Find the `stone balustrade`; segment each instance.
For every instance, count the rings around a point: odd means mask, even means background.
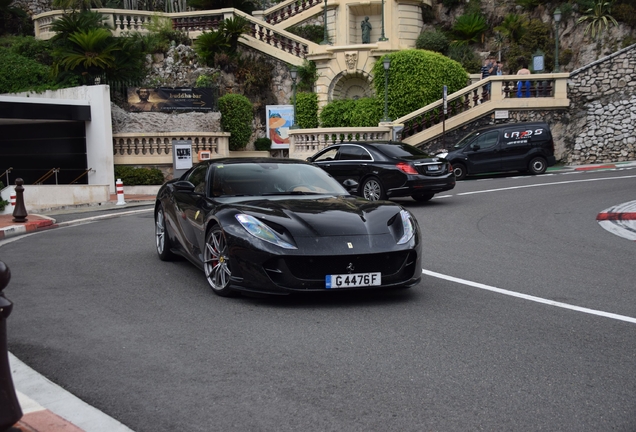
[[[230,157],[229,144],[229,132],[194,132],[190,133],[176,132],[166,132],[164,133],[125,133],[113,134],[114,165],[160,165],[173,163],[172,146],[172,140],[188,140],[192,141],[193,163],[198,162],[198,151],[211,151],[211,158]]]
[[[337,128],[296,129],[289,130],[290,141],[289,154],[289,158],[304,159],[329,145],[345,142],[362,141],[370,142],[390,140],[392,135],[392,129],[390,125],[385,126],[375,127]]]

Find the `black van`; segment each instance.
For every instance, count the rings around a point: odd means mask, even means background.
[[[517,171],[527,171],[533,174],[543,174],[548,167],[554,165],[556,161],[554,154],[554,144],[549,125],[544,122],[529,122],[527,123],[511,123],[492,126],[473,131],[460,140],[448,153],[444,152],[437,155],[445,158],[451,163],[457,180],[461,180],[468,175],[490,172]]]

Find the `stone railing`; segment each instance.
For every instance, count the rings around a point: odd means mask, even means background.
[[[254,16],[260,18],[269,24],[276,25],[281,23],[301,13],[318,5],[324,5],[324,0],[286,0],[275,5],[270,8],[263,11],[258,11],[254,12]]]
[[[199,11],[171,13],[118,9],[103,9],[92,9],[100,13],[106,18],[105,22],[112,30],[114,36],[119,37],[128,32],[138,32],[143,34],[148,32],[147,28],[152,16],[159,16],[171,19],[173,24],[173,28],[186,32],[192,39],[196,39],[201,33],[218,29],[219,25],[223,20],[236,16],[241,16],[249,21],[249,30],[245,38],[251,37],[251,41],[263,44],[267,47],[290,55],[294,63],[302,64],[301,60],[308,54],[310,45],[319,46],[284,30],[278,29],[275,26],[232,8],[221,9],[212,11]],[[64,11],[56,10],[33,16],[36,38],[47,40],[53,37],[55,33],[51,29],[53,22],[64,15]],[[291,59],[285,58],[283,60],[288,61]]]
[[[452,94],[447,96],[447,114],[443,114],[443,99],[439,100],[407,115],[393,121],[393,125],[398,124],[404,126],[401,135],[403,141],[413,145],[418,145],[441,135],[444,130],[450,130],[477,118],[492,114],[495,110],[504,111],[514,109],[561,109],[568,108],[570,103],[567,93],[567,86],[568,72],[557,74],[537,74],[524,76],[523,83],[523,90],[518,96],[518,85],[519,77],[515,75],[493,76],[470,85]]]
[[[304,159],[329,145],[345,142],[362,141],[372,142],[375,141],[386,141],[391,139],[392,133],[392,128],[388,125],[381,127],[333,128],[325,128],[289,130],[290,141],[289,154],[289,158]]]
[[[229,146],[229,132],[195,132],[189,133],[167,132],[165,133],[125,133],[113,134],[114,164],[119,165],[142,165],[173,164],[172,145],[172,140],[192,140],[193,162],[198,162],[198,151],[211,151],[211,158],[230,157]]]

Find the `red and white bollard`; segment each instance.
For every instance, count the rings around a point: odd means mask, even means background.
[[[15,189],[14,187],[10,194],[10,204],[12,208],[14,208],[16,204],[16,194]]]
[[[125,205],[126,203],[124,199],[124,190],[123,183],[121,179],[117,179],[116,184],[117,197],[117,201],[116,205]]]

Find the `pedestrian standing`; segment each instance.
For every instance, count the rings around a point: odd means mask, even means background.
[[[517,83],[517,97],[530,97],[530,80],[521,81],[520,79]],[[528,64],[524,57],[519,57],[518,62],[521,66],[516,75],[531,75],[531,71],[528,68]]]

